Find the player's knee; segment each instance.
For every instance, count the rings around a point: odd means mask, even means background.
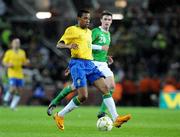
[[[107,87],[108,85],[108,90],[114,89],[115,87],[115,83],[113,82],[106,82]]]
[[[109,90],[114,89],[115,89],[115,83],[111,83],[109,87]]]
[[[12,92],[13,93],[17,91],[17,88],[15,86],[11,86],[13,87],[10,87],[10,92]]]
[[[105,85],[101,87],[101,91],[104,93],[106,93],[110,90],[109,89],[107,85]]]
[[[79,98],[80,102],[84,102],[86,99],[87,101],[88,95],[84,95]]]

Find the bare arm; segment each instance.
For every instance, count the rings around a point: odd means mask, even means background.
[[[30,64],[30,60],[28,58],[25,63],[24,62],[23,66],[29,66]]]
[[[108,64],[110,65],[114,62],[112,56],[108,56]]]
[[[3,62],[3,65],[8,68],[12,68],[14,65],[11,63],[7,63]]]
[[[64,72],[64,75],[67,76],[71,73],[70,72],[69,67],[67,67]]]
[[[59,42],[56,47],[58,48],[62,48],[73,49],[78,49],[78,45],[76,44],[71,44],[67,45],[62,42]]]

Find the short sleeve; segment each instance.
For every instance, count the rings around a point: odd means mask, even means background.
[[[6,52],[5,52],[2,62],[4,63],[8,63],[9,61],[9,51],[8,51]]]
[[[65,44],[69,44],[73,39],[77,37],[75,33],[74,34],[75,31],[73,27],[70,27],[66,29],[65,32],[58,42],[58,43],[62,41],[66,42],[65,43]]]

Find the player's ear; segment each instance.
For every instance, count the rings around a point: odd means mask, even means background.
[[[81,20],[81,18],[79,17],[77,17],[78,23],[79,24]]]
[[[77,17],[78,20],[81,20],[81,17]]]

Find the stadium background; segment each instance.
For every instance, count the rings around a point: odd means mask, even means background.
[[[67,26],[75,24],[77,10],[81,8],[87,8],[92,12],[91,28],[98,26],[100,24],[99,20],[100,14],[103,10],[109,10],[116,16],[111,27],[112,41],[110,52],[114,59],[114,64],[110,66],[114,72],[117,85],[116,92],[114,96],[117,105],[124,106],[158,106],[160,92],[177,92],[180,88],[180,29],[180,4],[178,0],[105,0],[18,0],[0,0],[0,59],[2,59],[3,53],[9,46],[9,38],[12,34],[18,36],[22,42],[22,48],[26,50],[28,56],[31,61],[31,66],[24,69],[26,83],[25,90],[22,94],[22,98],[20,104],[35,105],[47,105],[52,98],[57,94],[57,89],[62,89],[71,78],[64,76],[64,71],[67,65],[69,58],[69,53],[65,50],[57,50],[55,46],[58,39]],[[85,105],[98,105],[101,101],[101,97],[92,86],[90,87],[89,98]],[[6,73],[0,61],[0,82],[1,88],[0,92],[1,100],[4,93],[8,87]],[[40,11],[51,12],[51,18],[41,19],[36,13]],[[73,95],[69,95],[62,103],[66,103]]]

